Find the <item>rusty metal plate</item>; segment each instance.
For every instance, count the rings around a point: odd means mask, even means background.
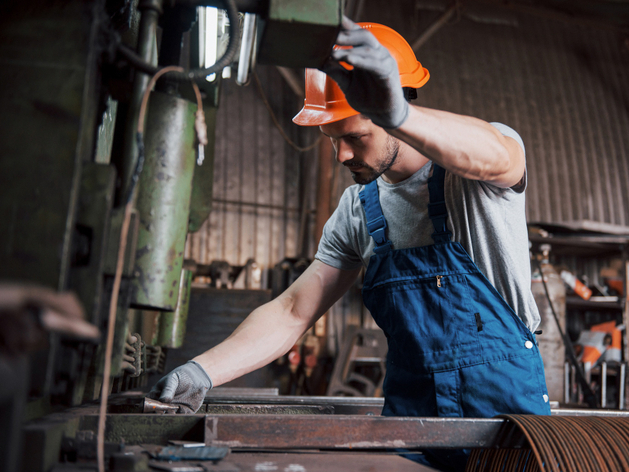
[[[247,405],[225,404],[208,404],[202,406],[198,413],[202,413],[214,415],[221,414],[250,414],[254,415],[267,414],[288,414],[293,415],[316,414],[325,414],[330,415],[335,413],[334,406],[304,405]]]
[[[468,448],[489,447],[496,444],[504,421],[499,419],[441,418],[421,418],[331,415],[207,415],[205,421],[205,445],[250,449],[339,449],[352,450],[397,449],[401,448],[413,450],[428,448]]]
[[[244,405],[248,404],[269,405],[301,405],[311,407],[319,406],[322,407],[332,407],[335,415],[380,415],[384,402],[384,398],[360,397],[316,396],[295,396],[273,395],[252,395],[236,393],[234,395],[216,391],[213,395],[207,395],[205,399],[208,409],[208,413],[212,414],[217,412],[210,411],[210,405],[215,404],[235,404]]]

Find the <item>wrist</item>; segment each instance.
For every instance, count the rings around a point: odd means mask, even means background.
[[[376,114],[373,116],[366,115],[371,119],[373,123],[388,131],[395,130],[401,127],[408,120],[410,105],[405,100],[392,107],[389,113],[383,116],[382,114]]]
[[[213,382],[211,378],[203,366],[198,362],[194,360],[189,360],[188,363],[193,365],[204,375],[207,380],[209,384],[209,389],[213,389]]]

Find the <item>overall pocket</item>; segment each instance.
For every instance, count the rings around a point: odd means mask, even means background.
[[[396,280],[362,292],[365,304],[378,324],[388,337],[390,354],[394,356],[398,362],[407,357],[410,363],[428,357],[437,361],[434,357],[440,353],[447,354],[448,361],[453,359],[451,353],[460,351],[463,346],[478,343],[478,332],[475,316],[466,305],[470,297],[469,290],[465,275],[437,275],[403,280]]]

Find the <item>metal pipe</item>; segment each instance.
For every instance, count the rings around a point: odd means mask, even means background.
[[[128,194],[128,190],[131,184],[132,177],[135,170],[138,158],[138,151],[135,137],[138,123],[138,117],[143,95],[150,79],[149,75],[137,69],[135,73],[132,92],[128,110],[124,138],[122,168],[122,183],[117,199],[121,204]],[[157,58],[154,53],[157,36],[157,29],[159,17],[162,12],[162,5],[161,0],[142,0],[138,5],[141,15],[137,43],[137,55],[146,63],[157,64]]]
[[[601,367],[600,375],[601,389],[601,408],[606,408],[607,385],[607,362],[602,362]]]
[[[564,367],[564,404],[570,403],[571,391],[572,387],[571,383],[570,368],[570,364],[567,362],[565,362]]]
[[[249,74],[255,60],[254,54],[255,40],[256,36],[257,18],[256,14],[245,13],[244,18],[243,30],[241,44],[236,83],[239,85],[246,85],[249,81]]]
[[[244,206],[256,208],[260,208],[276,210],[284,212],[298,212],[301,210],[299,208],[295,208],[277,205],[259,203],[255,202],[249,202],[232,200],[213,198],[212,203],[217,204],[226,204],[231,205]]]
[[[187,269],[182,269],[179,284],[179,294],[176,309],[171,312],[160,312],[159,318],[157,335],[154,344],[158,346],[170,348],[180,348],[183,344],[185,336],[189,305],[191,287],[193,272]]]
[[[146,159],[144,169],[140,177],[137,207],[140,219],[135,265],[136,277],[133,282],[137,289],[134,301],[135,307],[170,311],[174,311],[177,305],[183,256],[188,225],[192,180],[195,163],[194,113],[197,107],[189,101],[158,92],[152,92],[148,113],[145,139]]]
[[[621,411],[625,409],[625,394],[626,372],[626,363],[620,363],[619,383],[620,381],[619,388],[619,403],[618,407]]]

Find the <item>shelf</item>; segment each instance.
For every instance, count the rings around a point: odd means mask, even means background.
[[[539,228],[546,232],[547,237],[529,230],[529,239],[534,244],[551,244],[553,254],[574,256],[581,257],[591,257],[596,256],[601,257],[622,255],[629,245],[629,234],[619,234],[625,231],[625,227],[619,227],[624,231],[615,233],[605,232],[598,232],[591,229],[583,231],[579,231],[573,226],[555,225],[540,223],[529,223],[529,229]],[[604,227],[607,228],[611,227],[611,224]]]
[[[590,257],[597,256],[601,257],[618,255],[622,253],[629,243],[629,237],[605,236],[552,236],[544,237],[537,235],[529,235],[530,241],[534,244],[547,244],[551,245],[553,254],[586,257]]]
[[[574,310],[590,310],[594,311],[599,310],[615,310],[622,311],[624,307],[622,298],[615,302],[611,301],[599,301],[585,300],[577,296],[566,296],[566,308]]]

